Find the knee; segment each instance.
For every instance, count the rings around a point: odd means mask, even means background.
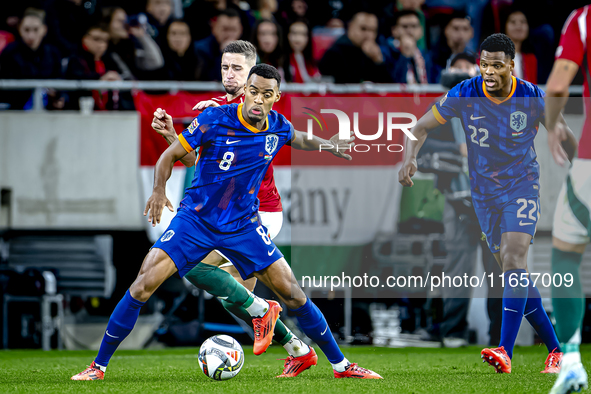
[[[304,295],[302,299],[302,297],[286,299],[284,301],[288,309],[293,310],[297,309],[301,307],[306,304],[307,299]]]
[[[146,302],[152,294],[147,290],[146,286],[136,280],[130,287],[129,290],[132,297],[137,300],[142,302]]]
[[[502,267],[504,272],[511,270],[520,269],[527,269],[527,251],[522,252],[520,251],[509,251],[501,254]]]
[[[130,287],[129,291],[132,297],[137,300],[142,302],[146,302],[151,296],[157,287],[149,283],[149,281],[146,277],[146,275],[140,275],[133,283]]]

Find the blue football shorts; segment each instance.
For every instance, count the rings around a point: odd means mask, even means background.
[[[218,233],[212,230],[200,219],[186,210],[180,209],[162,236],[155,243],[152,247],[161,249],[172,259],[178,270],[178,274],[182,277],[207,256],[212,250],[216,249],[231,260],[243,279],[247,279],[255,272],[261,271],[283,257],[283,255],[268,236],[268,231],[258,220],[239,232],[233,233]]]
[[[493,254],[500,252],[501,246],[501,237],[504,232],[517,232],[526,233],[532,236],[532,241],[536,231],[537,225],[540,215],[540,200],[539,195],[526,195],[520,195],[512,196],[508,200],[498,204],[493,203],[480,203],[474,202],[475,211],[482,230],[482,234]]]

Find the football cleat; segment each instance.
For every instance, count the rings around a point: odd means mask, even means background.
[[[104,372],[96,365],[94,361],[93,361],[90,366],[83,371],[71,377],[71,380],[104,380]]]
[[[253,352],[255,355],[259,355],[265,352],[271,343],[274,333],[276,322],[282,309],[278,302],[274,301],[268,301],[269,307],[268,311],[266,312],[264,316],[251,319],[253,320],[254,339]]]
[[[502,345],[501,347],[497,348],[486,348],[481,351],[481,358],[490,365],[494,367],[497,373],[511,373],[511,360],[508,356]]]
[[[347,378],[370,379],[384,379],[380,375],[368,369],[360,367],[355,363],[351,363],[346,367],[345,371],[341,372],[337,372],[336,370],[333,370],[335,378]]]
[[[579,392],[583,389],[588,389],[588,379],[587,374],[583,366],[580,362],[568,365],[563,365],[556,381],[549,394],[566,394]]]
[[[277,376],[277,378],[290,377],[294,377],[313,366],[317,365],[317,361],[318,359],[317,355],[312,347],[310,347],[310,351],[306,354],[302,356],[296,357],[290,356],[285,359],[280,360],[285,360],[283,372],[282,374]]]
[[[561,352],[555,352],[555,348],[548,356],[545,362],[545,369],[540,373],[558,373],[560,372],[563,353]]]

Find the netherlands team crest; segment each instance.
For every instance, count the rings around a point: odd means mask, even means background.
[[[527,125],[527,115],[524,113],[520,111],[514,111],[510,116],[510,126],[515,132],[519,132],[523,130]]]
[[[168,230],[163,236],[162,235],[161,242],[165,242],[171,239],[175,234],[176,233],[172,230]]]
[[[266,136],[265,147],[265,151],[270,155],[277,149],[278,143],[278,136],[275,134],[270,134]]]

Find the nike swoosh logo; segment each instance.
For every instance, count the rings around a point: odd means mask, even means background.
[[[485,116],[475,117],[473,116],[475,115],[471,115],[470,120],[476,120],[480,119],[485,118]]]
[[[268,256],[271,256],[274,252],[276,249],[275,247],[272,251],[268,252]]]
[[[328,324],[325,329],[321,334],[322,335],[324,335],[326,333],[328,329]]]
[[[518,311],[514,310],[504,307],[505,312],[506,311],[509,311],[517,313],[517,312]]]
[[[231,141],[228,139],[227,138],[226,144],[232,144],[240,142],[240,140]]]
[[[119,338],[118,336],[114,336],[108,333],[108,331],[106,331],[106,335],[113,338],[117,339]]]
[[[520,226],[533,225],[533,223],[523,223],[521,220],[519,223]]]

